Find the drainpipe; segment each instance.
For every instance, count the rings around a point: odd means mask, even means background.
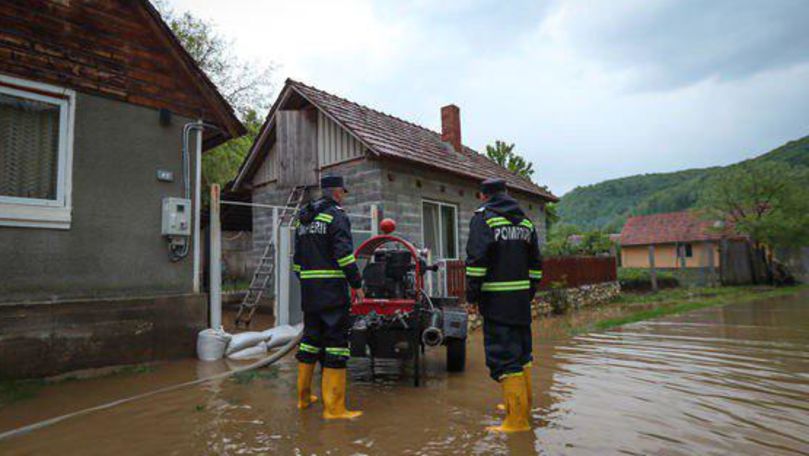
[[[201,164],[203,129],[207,125],[201,120],[185,124],[183,128],[182,145],[183,173],[184,199],[191,199],[190,161],[190,136],[192,131],[197,131],[197,138],[195,150],[195,162],[194,195],[193,201],[194,217],[193,223],[194,229],[192,242],[194,246],[193,265],[193,293],[200,293],[200,223],[201,201]],[[188,254],[187,243],[184,250],[180,255],[180,259]]]
[[[185,124],[183,128],[183,141],[182,141],[184,193],[184,198],[191,199],[190,178],[190,166],[189,153],[190,134],[193,130],[197,132],[197,138],[195,150],[195,161],[194,194],[193,202],[194,212],[194,225],[193,242],[194,246],[193,267],[193,293],[200,293],[200,265],[201,257],[200,253],[201,245],[201,189],[202,167],[202,149],[204,128],[210,129],[218,131],[223,131],[218,127],[200,120]],[[185,253],[181,256],[187,255],[188,249],[186,245]]]
[[[203,131],[204,129],[202,120],[198,120],[194,128],[197,132],[195,159],[194,203],[194,236],[193,240],[194,246],[193,269],[193,293],[200,293],[200,270],[201,230],[200,226],[201,220],[201,201],[202,153]]]

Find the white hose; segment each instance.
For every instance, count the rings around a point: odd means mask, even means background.
[[[303,334],[302,330],[298,335],[271,355],[246,366],[204,378],[186,382],[162,388],[104,404],[48,419],[39,422],[0,433],[0,441],[25,434],[66,420],[117,406],[163,393],[227,377],[236,374],[270,365],[281,359],[293,349],[301,339]]]

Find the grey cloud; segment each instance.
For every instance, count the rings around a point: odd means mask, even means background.
[[[671,0],[663,2],[639,2],[629,7],[615,8],[615,2],[595,2],[587,8],[575,9],[564,21],[565,32],[576,51],[613,69],[632,69],[639,75],[638,88],[650,90],[663,90],[690,85],[707,79],[732,80],[749,77],[764,72],[809,62],[809,2],[802,0],[727,0],[705,1],[696,0],[676,1]]]

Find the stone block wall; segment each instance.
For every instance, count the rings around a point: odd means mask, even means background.
[[[419,246],[423,246],[422,229],[422,204],[425,199],[452,204],[458,206],[459,257],[463,259],[470,218],[481,203],[476,197],[478,186],[474,181],[401,163],[371,159],[359,159],[324,168],[323,173],[338,173],[345,178],[349,193],[344,204],[347,214],[369,214],[371,205],[377,204],[381,216],[396,219],[398,234]],[[272,210],[256,208],[253,213],[253,251],[251,267],[254,267],[264,247],[271,237]],[[518,193],[514,195],[536,226],[542,244],[545,239],[545,218],[543,201]],[[253,192],[253,202],[263,204],[284,205],[290,189],[279,189],[274,182],[256,188]],[[359,219],[352,219],[355,228],[361,228]]]
[[[332,173],[339,174],[344,177],[349,193],[343,205],[348,214],[370,214],[370,207],[374,204],[380,204],[382,199],[381,180],[382,171],[379,162],[361,159],[347,162],[328,167],[323,170],[323,174]],[[272,237],[273,215],[272,209],[253,207],[253,245],[249,268],[253,271],[265,247]],[[253,203],[282,206],[286,203],[291,189],[287,188],[279,188],[276,182],[272,182],[258,187],[253,190]],[[355,228],[368,228],[358,226],[363,220],[351,218]],[[319,192],[316,188],[312,193],[312,197],[317,197]]]
[[[394,162],[383,162],[381,179],[383,217],[393,217],[397,222],[397,232],[418,246],[423,246],[422,227],[422,201],[429,200],[452,204],[458,206],[459,257],[463,258],[468,235],[469,223],[475,211],[482,204],[477,198],[478,184],[472,180],[460,178],[452,175]],[[537,198],[529,198],[519,192],[512,195],[520,202],[523,209],[536,225],[541,244],[545,239],[545,218],[543,202]]]
[[[607,303],[622,293],[618,281],[585,285],[573,288],[560,289],[537,293],[535,298],[531,305],[533,318],[540,318],[555,313],[563,313],[574,310]],[[476,314],[470,314],[469,323],[469,331],[479,328],[483,322],[481,316]]]
[[[570,310],[575,310],[606,303],[619,295],[621,291],[619,281],[594,284],[590,284],[572,288],[552,290],[542,293],[541,299],[547,301],[554,313],[563,313]]]

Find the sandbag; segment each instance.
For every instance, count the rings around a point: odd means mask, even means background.
[[[267,352],[267,344],[262,341],[256,345],[246,348],[242,350],[231,353],[227,355],[229,359],[238,360],[243,360],[250,359],[261,358],[265,356]]]
[[[296,327],[288,325],[281,325],[262,332],[265,336],[265,339],[269,349],[284,345],[297,336],[302,328],[296,324]]]
[[[263,333],[259,332],[244,332],[233,335],[228,344],[225,353],[228,355],[249,347],[252,347],[257,345],[265,340]]]
[[[197,354],[199,359],[205,361],[213,361],[221,359],[224,355],[230,339],[231,335],[227,333],[221,328],[215,329],[210,328],[203,330],[198,333],[197,344]]]

